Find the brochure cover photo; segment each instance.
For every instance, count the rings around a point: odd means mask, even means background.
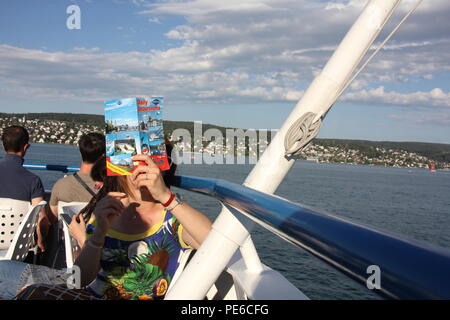
[[[131,174],[139,163],[133,163],[131,157],[137,154],[148,154],[161,170],[167,170],[170,168],[164,142],[164,136],[162,116],[163,101],[163,97],[153,97],[149,98],[132,98],[112,100],[104,102],[105,119],[106,129],[106,148],[107,170],[108,176],[127,175]]]

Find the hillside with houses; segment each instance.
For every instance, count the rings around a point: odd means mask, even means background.
[[[342,163],[417,168],[427,168],[433,164],[439,169],[450,170],[450,145],[412,142],[383,142],[334,139],[315,139],[304,151],[299,159],[308,161]],[[0,134],[5,127],[15,124],[23,125],[29,130],[31,141],[35,143],[50,143],[76,145],[80,136],[87,132],[104,132],[104,123],[103,116],[99,115],[55,113],[10,114],[0,113]],[[220,141],[213,140],[209,141],[178,141],[176,146],[178,150],[186,152],[202,152],[214,154],[258,157],[270,141],[271,135],[262,136],[260,131],[242,130],[245,134],[258,136],[257,143],[249,146],[249,139],[231,139],[226,137],[226,130],[235,128],[226,128],[209,124],[202,124],[203,132],[211,128],[219,130],[223,135],[224,139]],[[172,132],[176,129],[186,129],[194,138],[194,126],[192,122],[164,121],[165,132],[169,139],[173,140]]]

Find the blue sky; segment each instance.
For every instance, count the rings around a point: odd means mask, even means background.
[[[136,109],[136,104],[132,107],[129,106],[134,104],[133,103],[123,102],[123,105],[120,106],[116,105],[108,106],[105,110],[105,120],[110,121],[115,125],[121,125],[138,126],[138,115]]]
[[[0,1],[0,112],[65,112],[102,114],[104,100],[137,96],[160,95],[166,97],[164,116],[170,120],[200,121],[231,127],[276,129],[280,126],[314,77],[324,65],[361,10],[366,1],[262,0],[230,0],[224,3],[213,0],[156,1],[136,0],[80,0]],[[444,0],[425,1],[333,107],[327,116],[318,137],[401,141],[450,142],[450,2]],[[77,4],[81,10],[81,30],[68,30],[66,7]],[[404,0],[393,20],[397,21],[416,1]]]
[[[23,48],[36,49],[44,49],[48,51],[64,51],[68,52],[78,47],[91,48],[99,47],[104,52],[112,52],[147,51],[153,46],[167,48],[171,43],[162,35],[178,24],[182,23],[183,18],[172,18],[164,24],[154,23],[149,22],[148,16],[139,14],[136,6],[129,1],[94,1],[42,0],[38,2],[30,0],[0,1],[0,10],[2,17],[0,24],[1,30],[10,32],[2,32],[1,37],[2,43]],[[70,30],[66,28],[66,21],[69,16],[66,12],[66,8],[73,3],[81,8],[81,30]]]

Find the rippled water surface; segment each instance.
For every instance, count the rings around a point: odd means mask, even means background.
[[[413,238],[426,241],[450,249],[450,172],[439,171],[434,174],[422,169],[389,168],[372,166],[325,164],[298,162],[293,167],[284,181],[277,191],[278,195],[332,214],[352,219],[359,222],[369,224]],[[280,272],[312,299],[379,299],[374,293],[349,279],[304,251],[281,239],[260,227],[256,227],[252,236],[261,258],[264,263]],[[80,156],[76,147],[60,145],[33,144],[26,158],[26,163],[43,163],[69,165],[80,165]],[[253,165],[180,165],[178,174],[190,175],[224,179],[242,184]],[[214,219],[220,211],[220,204],[212,198],[183,191],[184,198],[194,206]],[[64,174],[54,172],[35,171],[42,179],[46,189],[51,189],[52,184]]]

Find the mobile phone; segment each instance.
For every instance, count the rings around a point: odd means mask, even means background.
[[[72,219],[71,215],[65,213],[61,213],[60,216],[64,223],[66,223],[67,226],[69,226],[72,221]]]

